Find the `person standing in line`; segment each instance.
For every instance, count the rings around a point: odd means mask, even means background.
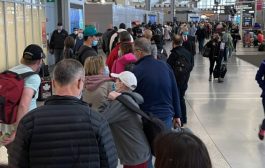
[[[97,46],[98,42],[98,37],[97,37],[99,34],[96,29],[95,26],[91,25],[89,25],[85,28],[84,33],[84,43],[79,49],[76,54],[77,56],[77,60],[79,60],[80,61],[82,65],[84,65],[86,58],[90,57],[91,56],[97,56],[98,54],[94,48],[91,47],[96,46]]]
[[[63,58],[64,41],[68,35],[68,33],[64,28],[63,30],[63,26],[61,22],[60,21],[57,25],[57,29],[53,31],[50,41],[50,46],[49,44],[50,52],[54,54],[55,58],[55,64],[59,62],[59,61],[63,59]]]
[[[130,110],[122,103],[115,98],[122,96],[127,99],[127,101],[137,108],[139,108],[139,104],[143,102],[142,96],[135,92],[133,92],[137,85],[137,80],[134,74],[128,71],[123,72],[119,74],[110,73],[112,77],[116,78],[115,86],[115,91],[110,92],[109,96],[110,101],[105,101],[100,108],[101,113],[108,121],[110,125],[115,143],[117,148],[118,155],[120,160],[123,165],[123,168],[147,168],[147,162],[151,154],[149,144],[142,128],[143,127],[142,122],[138,115],[134,112]]]
[[[182,37],[178,35],[175,35],[173,38],[173,48],[171,51],[171,53],[167,61],[167,62],[172,68],[175,73],[175,76],[177,84],[180,97],[181,115],[181,123],[186,125],[187,121],[186,106],[185,101],[185,97],[184,99],[185,93],[188,87],[188,83],[190,75],[191,72],[194,64],[194,59],[192,53],[182,46],[183,40],[182,42]],[[181,67],[185,69],[185,72],[179,71],[176,69],[174,68],[179,68],[176,64],[177,60],[181,60],[183,57],[185,60],[186,61],[181,64],[187,67]]]
[[[182,132],[178,133],[174,132],[168,132],[170,133],[163,134],[155,140],[155,150],[156,156],[155,167],[158,168],[212,168],[212,165],[210,157],[207,149],[204,143],[196,136],[190,133],[186,132]]]
[[[135,91],[144,97],[144,103],[140,105],[141,110],[151,113],[154,116],[160,119],[164,122],[168,129],[170,129],[178,124],[181,125],[180,116],[181,113],[179,95],[177,85],[174,74],[170,66],[166,63],[155,59],[151,54],[151,42],[145,38],[140,38],[135,40],[134,47],[134,53],[137,58],[133,71],[137,79],[138,83],[137,87]]]
[[[104,74],[104,68],[105,66],[104,61],[102,56],[93,56],[87,58],[84,65],[86,78],[85,79],[85,84],[82,97],[84,101],[88,103],[92,109],[98,111],[98,109],[103,101],[107,100],[108,96],[108,95],[113,89],[114,80],[113,79],[109,77],[109,72],[108,74]]]
[[[50,97],[45,101],[44,105],[31,111],[20,120],[18,127],[16,137],[10,149],[9,161],[9,166],[13,168],[22,168],[59,167],[100,168],[116,168],[118,159],[115,146],[109,125],[102,115],[90,109],[87,103],[80,100],[84,84],[85,76],[84,68],[81,63],[73,59],[64,59],[56,64],[53,73],[53,86],[55,95]]]
[[[71,58],[75,57],[74,56],[74,54],[73,50],[75,41],[73,37],[69,36],[65,39],[64,43],[64,47],[63,56],[64,59]]]
[[[29,44],[24,50],[23,55],[21,59],[21,64],[14,67],[9,70],[18,74],[21,74],[29,72],[35,72],[37,73],[30,76],[25,78],[24,83],[24,87],[18,107],[16,121],[14,124],[4,124],[0,123],[0,146],[4,144],[7,148],[7,152],[9,155],[10,151],[10,147],[12,147],[13,143],[12,143],[16,135],[16,132],[17,126],[22,118],[30,111],[36,108],[37,107],[37,103],[36,103],[38,96],[39,91],[39,87],[41,82],[40,76],[37,74],[39,72],[43,62],[45,55],[41,47],[35,44]],[[4,132],[10,135],[8,137],[3,134]]]

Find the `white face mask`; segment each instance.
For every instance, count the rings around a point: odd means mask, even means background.
[[[82,39],[83,38],[83,34],[81,33],[78,34],[79,39]]]
[[[78,33],[78,31],[74,31],[74,34],[77,35]]]

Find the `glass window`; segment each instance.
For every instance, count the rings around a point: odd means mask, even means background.
[[[5,54],[6,56],[5,52],[6,54],[5,47],[5,33],[0,33],[0,45],[1,43],[0,48],[0,71],[2,71],[6,69],[7,68],[6,65],[6,59]],[[5,25],[4,22],[4,17],[3,6],[3,2],[0,2],[0,32],[5,32],[4,25]]]
[[[36,6],[32,6],[32,10],[33,22],[33,42],[37,44],[41,44],[41,34],[40,32],[39,13],[38,9],[40,9]]]
[[[28,45],[32,43],[33,43],[33,37],[32,22],[32,14],[31,5],[25,5],[25,18],[26,34],[26,45]]]
[[[32,3],[35,4],[39,4],[40,2],[40,0],[32,0]]]
[[[13,32],[17,32],[15,30],[15,8],[14,3],[6,3],[5,9],[6,19],[6,29],[7,27],[6,33],[8,36],[7,41],[8,51],[7,49],[8,63],[8,68],[10,68],[16,65],[17,63],[17,61],[16,56],[17,58],[16,51],[16,42],[15,33]]]
[[[19,61],[22,55],[23,51],[25,47],[25,40],[24,23],[24,12],[23,8],[24,8],[23,4],[16,4],[16,16],[17,32],[17,39],[18,41],[17,46],[18,44],[17,49],[17,60]]]

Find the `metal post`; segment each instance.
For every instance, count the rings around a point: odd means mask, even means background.
[[[172,17],[172,21],[174,21],[175,13],[175,0],[171,0],[171,5],[172,3],[171,9]]]

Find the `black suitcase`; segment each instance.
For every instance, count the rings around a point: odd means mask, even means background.
[[[258,48],[258,51],[264,51],[265,49],[265,45],[262,43],[261,43]]]
[[[213,77],[215,78],[219,78],[220,74],[219,67],[216,65],[213,71]]]
[[[224,78],[227,71],[227,69],[226,64],[222,64],[221,66],[220,73],[220,77],[223,78]]]

